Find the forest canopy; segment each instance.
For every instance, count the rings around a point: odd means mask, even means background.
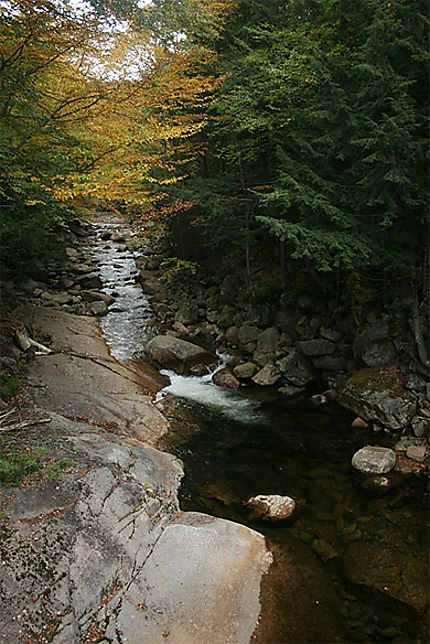
[[[103,204],[137,217],[143,226],[151,220],[163,226],[185,258],[210,257],[222,249],[227,259],[250,282],[252,265],[284,273],[291,262],[308,270],[359,276],[376,272],[413,280],[421,296],[429,289],[428,131],[429,14],[425,0],[312,0],[268,1],[155,0],[151,3],[123,0],[72,5],[62,0],[13,0],[0,2],[0,248],[8,266],[27,270],[58,237],[58,229],[67,226],[77,212]]]

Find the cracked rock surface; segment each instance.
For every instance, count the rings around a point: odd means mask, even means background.
[[[180,511],[177,493],[184,470],[175,457],[154,448],[170,426],[152,402],[152,394],[164,385],[157,373],[144,366],[124,364],[112,358],[93,320],[58,311],[27,307],[32,326],[54,352],[50,355],[34,357],[28,364],[25,375],[27,388],[37,417],[50,415],[51,423],[32,427],[18,435],[2,437],[2,446],[23,451],[44,448],[56,463],[60,458],[68,465],[57,477],[37,476],[17,488],[0,488],[0,636],[4,642],[54,642],[58,644],[77,644],[102,641],[134,644],[170,641],[176,644],[224,643],[245,644],[251,640],[260,611],[260,582],[271,560],[263,536],[241,525],[205,515]]]

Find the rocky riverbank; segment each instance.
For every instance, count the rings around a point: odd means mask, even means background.
[[[77,246],[66,249],[68,263],[59,271],[55,267],[40,282],[27,281],[20,290],[10,284],[4,285],[1,341],[2,393],[9,399],[0,412],[1,469],[0,634],[6,642],[95,642],[104,639],[112,642],[171,641],[185,644],[210,642],[250,642],[261,609],[259,599],[261,578],[271,561],[263,536],[243,526],[203,514],[180,511],[177,494],[183,472],[179,460],[154,448],[169,429],[169,423],[153,403],[154,394],[165,385],[165,379],[143,362],[124,363],[112,357],[95,319],[104,313],[111,301],[100,289],[99,275]],[[87,240],[89,231],[83,228],[75,241]]]

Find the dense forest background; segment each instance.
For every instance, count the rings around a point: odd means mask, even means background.
[[[430,303],[430,218],[428,206],[429,14],[426,0],[270,0],[260,1],[158,0],[148,4],[128,0],[71,4],[62,0],[1,0],[0,7],[0,247],[3,269],[9,276],[36,274],[51,257],[61,255],[61,231],[66,231],[77,215],[108,207],[128,215],[143,231],[160,231],[169,236],[175,262],[210,273],[231,284],[231,298],[280,297],[306,285],[343,298],[347,305],[414,291],[416,312]]]

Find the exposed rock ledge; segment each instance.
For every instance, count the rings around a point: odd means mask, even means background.
[[[259,597],[261,577],[271,560],[263,536],[243,526],[207,515],[180,512],[176,493],[183,473],[180,463],[171,455],[158,451],[141,441],[156,443],[168,429],[168,423],[151,402],[151,393],[162,386],[156,373],[135,365],[122,365],[111,357],[94,320],[42,309],[27,310],[35,334],[53,349],[53,354],[33,358],[27,365],[28,392],[32,394],[34,411],[51,416],[52,422],[13,436],[2,435],[15,449],[46,447],[52,457],[71,462],[59,479],[39,478],[23,488],[0,489],[1,526],[0,531],[0,631],[8,642],[51,641],[60,644],[106,641],[132,644],[167,641],[183,644],[250,642],[260,611]]]

